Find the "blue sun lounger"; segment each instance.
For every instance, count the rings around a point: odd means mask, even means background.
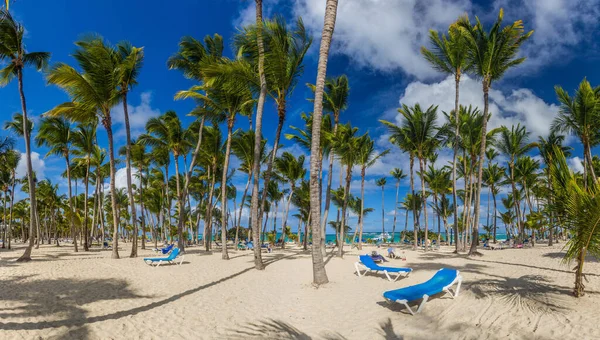
[[[144,262],[147,264],[152,265],[150,266],[155,265],[157,268],[161,264],[165,262],[172,263],[170,264],[175,263],[175,260],[178,256],[180,252],[180,248],[174,248],[172,252],[170,253],[168,257],[160,258],[144,258]],[[184,258],[183,254],[180,258],[179,265],[183,264],[182,263]]]
[[[382,296],[389,302],[396,302],[404,305],[412,315],[420,312],[428,300],[430,296],[443,292],[451,294],[452,298],[458,296],[462,280],[458,270],[442,268],[428,281],[415,285],[385,292]],[[411,309],[408,303],[419,299],[423,299],[416,312]],[[457,285],[456,290],[453,292],[450,288],[456,283]]]
[[[380,266],[374,262],[374,260],[368,255],[360,255],[359,258],[360,261],[355,263],[356,274],[357,273],[359,277],[366,275],[367,272],[373,271],[377,274],[380,270],[385,274],[389,281],[395,282],[403,273],[407,277],[413,269],[409,268],[395,267]],[[397,273],[396,277],[392,279],[392,278],[389,274],[391,273]],[[361,273],[361,266],[365,269],[364,273]]]
[[[168,254],[173,249],[174,245],[175,244],[171,244],[163,248],[156,248],[153,250],[157,252],[159,251],[163,254]]]

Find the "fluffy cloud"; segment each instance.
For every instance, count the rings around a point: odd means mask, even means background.
[[[117,190],[127,188],[127,175],[126,168],[124,167],[117,170],[115,174],[115,186]],[[132,179],[132,184],[139,187],[140,181],[138,177],[138,169],[131,167]],[[104,187],[104,190],[107,194],[110,190],[110,183],[107,177]]]
[[[147,121],[151,118],[156,117],[160,115],[160,110],[151,106],[152,94],[151,92],[142,92],[140,96],[140,103],[136,106],[128,104],[129,121],[132,135],[136,136],[143,132]],[[122,137],[126,135],[124,123],[124,115],[123,106],[119,105],[114,110],[113,115],[115,124],[119,124],[120,126],[116,133],[116,137]]]
[[[31,152],[31,161],[33,170],[36,175],[37,179],[43,179],[45,176],[45,171],[46,167],[44,159],[40,157],[40,154],[36,152]],[[18,163],[16,170],[16,178],[22,178],[26,176],[27,172],[26,155],[25,153],[21,153],[21,157]]]
[[[568,164],[569,166],[573,171],[582,173],[584,172],[583,161],[584,160],[579,157],[575,157],[568,159]]]
[[[532,134],[530,138],[535,139],[539,136],[547,136],[550,130],[551,123],[558,112],[558,106],[546,103],[529,89],[520,88],[507,93],[492,89],[489,96],[489,110],[492,115],[488,127],[495,128],[503,125],[508,126],[519,124],[525,125]],[[417,81],[409,84],[400,99],[401,104],[413,105],[419,103],[423,108],[434,104],[439,106],[440,116],[440,123],[442,119],[441,111],[450,112],[454,107],[455,86],[453,77],[448,77],[440,82],[429,84]],[[480,82],[465,76],[461,79],[460,100],[461,105],[472,105],[483,109],[483,99]],[[396,115],[396,122],[400,123],[401,115]]]
[[[423,2],[414,0],[402,1],[365,0],[340,2],[338,9],[332,52],[347,55],[360,66],[386,71],[401,69],[408,74],[422,79],[431,77],[436,74],[421,56],[419,50],[421,46],[426,44],[428,39],[427,34],[429,29],[444,29],[460,15],[471,8],[470,0],[429,0],[425,6]],[[303,18],[307,27],[317,35],[322,30],[325,6],[322,0],[300,0],[296,2],[295,13]]]

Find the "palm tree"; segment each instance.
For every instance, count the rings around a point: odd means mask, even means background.
[[[10,181],[11,185],[10,189],[10,204],[8,224],[7,228],[8,238],[8,249],[11,249],[12,224],[13,218],[13,212],[15,192],[15,187],[17,182],[16,175],[16,169],[18,165],[21,155],[18,151],[14,150],[10,150],[5,156],[3,162],[4,162],[6,171],[10,173]]]
[[[496,226],[498,212],[497,207],[496,195],[498,194],[499,190],[499,186],[502,182],[506,169],[502,167],[495,163],[487,165],[489,166],[484,169],[484,176],[483,178],[486,184],[489,188],[492,195],[494,209],[493,210],[493,243],[496,243],[496,238],[497,224]]]
[[[387,179],[384,177],[377,179],[376,182],[375,182],[378,187],[381,187],[382,197],[382,236],[385,232],[385,228],[384,224],[385,220],[384,199],[384,188],[387,183]]]
[[[199,41],[189,36],[181,39],[178,52],[169,58],[167,63],[170,69],[176,69],[181,70],[186,78],[190,78],[202,83],[204,79],[202,72],[204,64],[214,62],[222,57],[223,47],[223,40],[220,35],[216,34],[212,37],[207,35],[204,39],[204,45]],[[182,195],[183,205],[187,199],[190,182],[190,177],[196,164],[202,141],[202,133],[206,118],[211,118],[212,112],[206,109],[203,99],[197,97],[195,91],[180,91],[175,97],[175,99],[186,98],[193,98],[202,105],[193,110],[190,114],[200,118],[200,123],[198,126],[198,136],[196,145],[189,168],[186,172]],[[184,221],[183,214],[183,210],[180,211],[178,222],[182,229]]]
[[[48,117],[41,120],[40,128],[35,140],[38,147],[44,145],[50,149],[45,157],[52,155],[65,157],[66,165],[66,172],[68,184],[68,200],[71,235],[73,239],[74,251],[78,252],[77,241],[77,231],[74,223],[74,219],[75,212],[73,208],[73,199],[71,183],[71,169],[70,156],[72,151],[73,137],[73,132],[69,123],[65,118]]]
[[[129,119],[127,95],[131,88],[137,84],[137,78],[141,69],[144,57],[143,48],[138,48],[133,46],[128,42],[124,41],[119,43],[117,47],[120,65],[120,75],[121,77],[119,87],[122,96],[126,137],[126,166],[127,188],[129,200],[130,211],[134,237],[130,257],[137,257],[137,237],[138,233],[136,211],[132,185],[131,160],[131,132]]]
[[[90,171],[92,163],[92,155],[95,151],[97,147],[96,144],[96,124],[92,124],[88,125],[78,125],[72,136],[72,143],[74,147],[73,154],[80,158],[73,160],[77,163],[82,164],[85,168],[85,174],[84,183],[85,187],[84,206],[85,215],[83,215],[85,220],[84,223],[84,250],[89,251],[88,234],[88,219],[87,215],[88,207],[88,192],[90,175]]]
[[[562,151],[565,157],[570,157],[571,152],[571,148],[563,145],[565,137],[566,136],[560,135],[553,131],[551,131],[547,138],[540,136],[538,139],[538,148],[546,166],[546,170],[548,190],[548,201],[549,205],[554,204],[555,198],[551,188],[553,187],[551,174],[548,167],[554,162],[554,149],[557,148]],[[554,220],[553,210],[549,209],[550,216],[549,217],[549,240],[548,245],[553,246]]]
[[[455,82],[455,106],[454,110],[455,120],[455,126],[453,146],[452,177],[452,190],[454,206],[454,221],[458,221],[458,212],[456,179],[457,179],[456,169],[457,165],[456,163],[459,143],[458,144],[460,130],[459,109],[459,92],[460,80],[463,73],[469,71],[472,65],[468,56],[469,50],[466,37],[457,24],[453,23],[448,30],[448,35],[440,35],[437,31],[433,30],[429,31],[430,44],[432,45],[432,51],[421,46],[421,52],[425,58],[437,71],[454,76]],[[455,252],[458,252],[458,243],[455,242],[456,246]]]
[[[394,217],[393,221],[392,238],[393,242],[395,242],[395,233],[397,217],[397,206],[399,203],[399,193],[400,181],[405,178],[406,178],[407,174],[404,174],[403,170],[398,168],[395,168],[390,171],[390,175],[396,180],[396,196],[394,206]]]
[[[588,183],[588,173],[596,183],[597,177],[592,164],[591,148],[600,142],[600,111],[598,108],[600,105],[600,96],[597,88],[593,88],[585,78],[580,84],[575,93],[574,97],[570,97],[568,93],[559,86],[556,86],[555,89],[560,105],[559,113],[552,124],[552,131],[558,132],[562,132],[575,135],[579,138],[583,146],[584,158],[584,183]]]
[[[274,163],[275,169],[290,186],[284,217],[282,224],[282,230],[285,231],[287,227],[287,221],[292,197],[296,188],[297,183],[305,178],[306,172],[304,165],[305,158],[303,154],[297,157],[288,152],[284,152],[280,157],[276,158]],[[285,232],[282,232],[282,239],[281,237],[282,248],[284,248],[284,236]]]
[[[480,199],[486,143],[487,125],[489,118],[489,104],[488,95],[494,81],[499,80],[510,69],[525,61],[525,57],[517,58],[520,46],[532,35],[533,31],[525,33],[521,19],[508,26],[501,27],[503,19],[503,9],[500,9],[497,19],[490,31],[486,32],[481,22],[476,17],[476,24],[472,26],[467,16],[461,17],[458,22],[461,31],[465,34],[469,51],[469,63],[473,65],[473,72],[482,82],[484,102],[484,116],[481,134],[481,144],[478,165],[477,189],[475,199],[475,211],[474,220],[476,225],[473,229],[472,243],[469,254],[473,255],[477,254],[478,229],[480,212]]]
[[[438,228],[438,237],[437,241],[439,246],[441,239],[441,220],[448,213],[440,206],[440,202],[446,198],[446,195],[450,193],[451,188],[450,184],[451,180],[451,171],[446,167],[444,167],[437,169],[432,165],[430,164],[427,171],[424,174],[424,178],[430,189],[430,194],[433,194],[433,203],[432,207],[438,218],[437,224]],[[448,205],[447,200],[444,204]],[[444,219],[444,227],[446,223]]]
[[[352,176],[352,167],[357,164],[358,155],[355,151],[359,149],[360,141],[365,136],[357,137],[355,136],[358,130],[356,127],[352,128],[348,122],[348,124],[339,126],[338,133],[334,136],[332,146],[339,158],[341,165],[346,167],[345,184],[343,187],[343,194],[341,216],[341,226],[345,226],[347,222],[346,214],[348,205],[348,200],[350,196],[350,188]],[[343,258],[344,232],[345,228],[340,228],[340,237],[341,243],[338,250],[338,256]]]
[[[600,256],[600,231],[598,227],[600,219],[600,187],[596,181],[583,187],[579,183],[575,175],[569,168],[565,157],[558,147],[554,147],[554,161],[550,165],[553,189],[556,199],[553,208],[561,221],[571,230],[571,238],[567,244],[564,262],[570,262],[576,259],[574,297],[580,297],[584,295],[583,270],[587,253],[597,257]]]
[[[421,191],[425,194],[425,180],[424,176],[425,166],[425,160],[435,149],[439,144],[443,133],[436,124],[437,116],[437,106],[431,106],[423,111],[418,103],[413,108],[406,105],[397,110],[402,114],[403,118],[401,131],[395,131],[404,133],[404,140],[410,141],[414,155],[419,159],[421,183]],[[423,202],[425,237],[426,241],[428,238],[428,224],[426,195],[422,195]],[[388,122],[383,122],[389,127],[397,128],[396,126]],[[427,246],[424,250],[427,251]]]
[[[140,142],[162,151],[161,152],[167,151],[173,154],[175,166],[176,190],[178,211],[185,208],[182,197],[179,164],[179,157],[183,155],[186,149],[189,145],[189,141],[186,137],[186,130],[183,128],[182,123],[177,114],[173,111],[168,111],[159,117],[151,118],[146,124],[146,129],[148,133],[142,134],[139,138]],[[177,228],[178,242],[178,246],[183,252],[185,244],[183,237],[183,227],[179,223]],[[170,203],[167,211],[170,211]],[[171,157],[167,153],[167,158]]]
[[[17,77],[22,113],[22,126],[26,126],[29,121],[23,84],[23,71],[26,66],[32,66],[39,71],[45,68],[50,57],[50,52],[28,52],[25,48],[23,40],[25,33],[25,28],[20,24],[16,22],[8,11],[8,5],[6,9],[0,9],[0,60],[7,60],[6,66],[0,71],[0,86],[5,86],[12,80]],[[36,218],[37,214],[36,205],[34,176],[31,159],[30,133],[30,129],[22,129],[25,143],[29,193],[31,205],[30,212],[30,237],[29,244],[24,253],[17,261],[31,261],[31,252],[34,243],[33,232],[36,228]]]
[[[363,229],[364,211],[363,207],[364,197],[364,187],[365,183],[366,169],[374,165],[377,160],[389,153],[389,149],[379,153],[375,153],[374,140],[370,138],[367,133],[358,140],[358,147],[355,151],[357,154],[357,159],[356,163],[361,166],[361,196],[360,198],[361,210],[359,214],[359,229],[358,249],[362,249],[362,239]],[[354,243],[355,238],[353,238]],[[383,208],[383,201],[382,206]]]
[[[501,130],[499,137],[495,144],[496,148],[502,153],[509,157],[509,178],[512,188],[513,196],[517,197],[515,165],[516,160],[537,145],[536,144],[528,142],[529,133],[524,126],[519,125],[516,126],[512,126],[510,130],[504,126]],[[523,226],[521,219],[520,205],[515,203],[516,214],[519,231],[519,242],[522,242],[523,238]]]
[[[346,75],[342,75],[334,78],[327,78],[325,81],[323,96],[323,109],[324,111],[333,115],[334,122],[332,134],[335,135],[339,124],[340,113],[347,108],[348,104],[349,91],[350,91],[348,79]],[[330,150],[329,164],[326,193],[324,212],[321,224],[322,225],[321,230],[322,235],[321,242],[321,249],[325,256],[325,229],[328,217],[331,197],[331,189],[333,174],[334,152]],[[314,94],[316,86],[312,84],[307,84]]]
[[[328,57],[336,19],[338,0],[327,0],[320,46],[314,100],[313,119],[321,122],[323,110],[323,96]],[[320,153],[321,139],[321,124],[313,124],[311,148],[310,169],[310,213],[312,217],[311,224],[313,235],[313,244],[319,244],[322,242],[321,223],[321,216],[320,211],[321,207],[320,192],[321,191],[319,178],[320,166],[316,156]],[[317,247],[313,247],[312,251],[313,269],[313,284],[318,285],[329,283],[324,264],[322,251]]]
[[[111,109],[121,101],[121,93],[118,89],[121,80],[117,52],[111,47],[106,45],[101,37],[96,36],[87,40],[77,41],[76,46],[78,47],[73,56],[77,61],[83,73],[64,63],[59,63],[53,66],[47,77],[48,83],[59,86],[68,93],[72,101],[60,104],[46,114],[53,116],[64,116],[69,119],[84,123],[88,123],[99,119],[107,132],[110,170],[110,187],[113,224],[113,245],[112,258],[118,259],[118,228],[115,177],[116,172]]]

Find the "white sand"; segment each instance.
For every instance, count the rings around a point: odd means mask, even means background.
[[[155,255],[150,250],[140,251],[140,258],[128,259],[129,247],[126,243],[121,252],[122,260],[110,260],[110,251],[73,252],[70,246],[57,247],[44,245],[33,253],[34,261],[27,263],[13,262],[24,250],[21,244],[11,251],[1,250],[0,257],[0,339],[277,339],[600,339],[598,322],[600,299],[600,263],[591,259],[586,266],[587,280],[585,297],[576,300],[571,294],[574,276],[569,267],[560,263],[562,244],[550,248],[542,244],[533,249],[484,251],[485,256],[474,259],[452,255],[450,249],[429,253],[406,250],[407,261],[393,260],[388,264],[411,267],[415,270],[408,278],[389,283],[383,276],[369,275],[360,278],[353,274],[357,250],[347,253],[343,259],[332,257],[326,267],[331,283],[318,289],[311,287],[312,269],[310,254],[296,249],[263,254],[268,265],[265,271],[254,270],[250,251],[230,251],[231,261],[223,261],[219,252],[207,254],[198,247],[189,247],[183,265],[152,268],[143,263],[141,257]],[[418,283],[428,279],[441,267],[459,268],[464,279],[459,298],[452,300],[449,296],[430,299],[422,313],[413,317],[403,308],[387,304],[381,296],[384,291]],[[374,249],[366,248],[363,253]]]

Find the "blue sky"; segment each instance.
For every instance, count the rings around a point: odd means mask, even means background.
[[[600,84],[600,70],[598,66],[598,21],[600,0],[571,1],[565,0],[528,1],[524,0],[500,0],[480,2],[468,0],[392,1],[363,0],[359,1],[341,1],[328,71],[329,76],[348,74],[351,90],[348,110],[342,114],[342,122],[350,122],[375,138],[379,149],[391,148],[392,152],[368,171],[366,205],[377,210],[365,220],[365,230],[381,230],[381,193],[373,181],[396,167],[408,170],[408,158],[388,143],[385,129],[378,123],[379,119],[398,120],[396,109],[400,103],[428,105],[435,104],[445,111],[453,107],[454,85],[452,80],[434,72],[419,54],[419,47],[427,43],[427,31],[431,28],[442,30],[460,15],[467,12],[472,19],[477,14],[485,24],[494,19],[500,7],[505,7],[505,22],[523,18],[526,29],[535,29],[532,39],[523,47],[522,54],[529,59],[493,86],[491,94],[492,127],[519,123],[527,125],[533,139],[547,134],[550,124],[558,109],[553,87],[558,83],[571,93],[585,76],[594,85]],[[178,72],[167,70],[166,61],[176,50],[181,36],[190,35],[200,39],[206,35],[220,33],[228,45],[225,52],[231,56],[230,39],[239,27],[254,20],[254,1],[220,0],[193,1],[183,0],[174,5],[159,0],[99,1],[41,1],[21,0],[11,5],[11,12],[27,29],[26,45],[30,51],[48,51],[52,53],[52,61],[73,64],[74,41],[87,33],[98,33],[114,44],[122,39],[145,48],[145,63],[137,86],[129,96],[134,134],[139,133],[148,119],[171,109],[184,116],[194,107],[193,101],[173,101],[175,92],[193,85]],[[324,11],[324,0],[265,0],[265,15],[282,14],[290,21],[300,15],[316,41],[305,60],[305,71],[289,103],[286,125],[301,125],[300,113],[312,111],[312,105],[305,100],[312,95],[303,84],[315,81],[318,47]],[[46,84],[42,74],[27,69],[24,80],[29,113],[34,119],[54,106],[69,99],[62,91]],[[33,164],[39,173],[55,182],[66,184],[60,175],[64,169],[64,160],[54,157],[44,158],[45,148],[34,148]],[[3,104],[2,121],[8,120],[20,107],[16,82],[0,90],[0,100]],[[461,104],[471,104],[482,107],[481,85],[466,76],[462,83]],[[391,229],[394,194],[393,180],[388,178],[385,209],[386,231]],[[272,139],[276,124],[274,102],[267,102],[264,126],[265,137]],[[115,109],[116,146],[124,144],[121,109]],[[451,159],[450,151],[440,152],[438,166]],[[580,156],[581,148],[575,139],[568,139],[575,150],[573,157]],[[303,151],[284,140],[285,149],[298,153]],[[233,179],[242,191],[245,179],[241,174]],[[408,180],[401,184],[400,198],[407,194]],[[358,175],[352,185],[352,193],[359,194]],[[569,161],[575,169],[581,167],[576,157]],[[240,118],[237,125],[247,128],[247,120]],[[401,214],[399,228],[403,228],[404,218]],[[351,218],[350,225],[356,225],[356,218]],[[24,150],[23,143],[19,141],[18,148]],[[481,203],[488,204],[486,196]],[[24,175],[24,165],[19,170]]]

